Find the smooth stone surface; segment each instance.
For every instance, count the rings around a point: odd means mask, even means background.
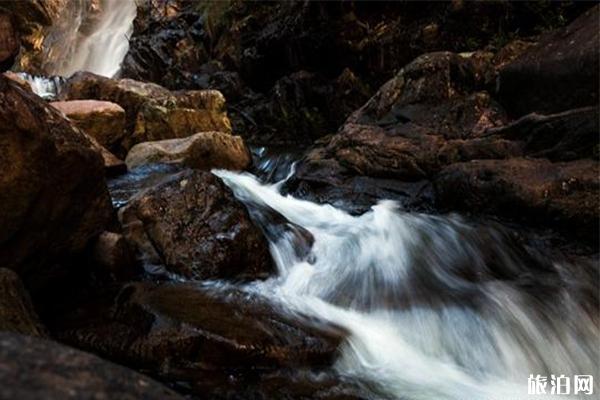
[[[200,132],[189,137],[180,139],[169,139],[160,141],[139,143],[130,150],[125,161],[130,170],[141,165],[155,163],[175,162],[182,163],[192,168],[207,170],[215,168],[220,169],[243,170],[249,167],[251,163],[250,154],[241,137],[221,132]]]
[[[125,134],[125,112],[123,108],[117,104],[105,101],[89,100],[76,100],[72,101],[61,101],[49,103],[59,110],[69,118],[76,126],[95,139],[103,146],[109,149],[119,143],[123,138]]]

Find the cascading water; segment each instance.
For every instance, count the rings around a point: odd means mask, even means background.
[[[362,383],[375,399],[438,400],[515,400],[528,398],[528,378],[531,374],[549,376],[597,375],[600,352],[598,321],[597,270],[590,266],[574,266],[551,261],[531,249],[518,245],[510,235],[500,229],[474,226],[457,217],[438,217],[403,213],[394,202],[384,201],[373,207],[372,211],[356,217],[327,205],[319,205],[278,194],[279,184],[261,184],[254,176],[226,171],[214,171],[247,206],[256,221],[269,231],[268,213],[278,212],[297,228],[269,237],[271,251],[279,270],[279,277],[250,285],[247,290],[257,290],[286,305],[293,314],[317,317],[345,328],[350,334],[335,367],[342,374]],[[298,250],[298,230],[308,231],[314,239],[310,253]],[[571,392],[568,396],[536,395],[530,398],[579,398]],[[594,393],[600,389],[595,381]]]
[[[51,75],[69,76],[78,71],[87,71],[103,76],[112,77],[119,71],[121,63],[126,55],[129,48],[129,39],[133,31],[133,24],[137,11],[135,0],[101,0],[98,18],[92,25],[89,33],[82,32],[83,21],[81,17],[74,19],[78,22],[72,26],[72,32],[66,37],[72,40],[70,45],[58,42],[49,45],[49,53],[47,59],[56,61],[46,69]]]
[[[54,77],[49,78],[25,74],[21,74],[21,78],[29,82],[34,92],[42,97],[49,98],[55,97],[60,85],[60,77],[68,77],[78,71],[86,71],[108,77],[113,77],[119,72],[121,64],[129,49],[129,39],[133,31],[133,22],[136,16],[137,8],[135,0],[72,0],[72,7],[66,11],[62,18],[49,34],[44,43],[45,53],[43,69]]]
[[[44,77],[36,76],[25,73],[17,73],[17,76],[29,83],[30,86],[33,92],[39,96],[45,99],[51,99],[55,98],[61,85],[63,84],[64,78],[56,76],[54,77]]]

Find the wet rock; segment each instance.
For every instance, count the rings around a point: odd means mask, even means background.
[[[177,1],[154,2],[150,1],[138,4],[138,14],[136,18],[136,28],[132,37],[128,54],[123,61],[122,72],[123,76],[139,80],[159,83],[171,88],[189,87],[189,82],[195,79],[194,75],[200,72],[200,66],[208,60],[209,50],[205,45],[206,35],[201,14],[191,9],[180,15]]]
[[[252,222],[244,206],[235,199],[233,195],[218,178],[207,172],[195,170],[180,173],[131,199],[128,205],[120,211],[120,219],[124,229],[124,235],[146,258],[147,262],[166,265],[167,270],[184,277],[194,279],[224,278],[251,279],[267,277],[273,270],[273,266],[266,241],[261,232]]]
[[[219,376],[212,376],[198,383],[196,391],[203,393],[211,393],[211,399],[218,400],[224,400],[266,399],[273,398],[291,400],[364,400],[372,398],[372,394],[361,388],[359,383],[343,377],[331,371],[317,371],[306,369],[281,369],[275,372],[263,373],[259,376],[250,377],[241,373],[230,373],[227,377]]]
[[[522,144],[499,137],[488,137],[485,133],[488,129],[503,125],[507,119],[503,111],[485,91],[487,72],[491,65],[487,54],[477,54],[466,57],[446,52],[423,55],[401,70],[397,76],[383,85],[373,97],[351,115],[337,133],[319,140],[300,163],[293,178],[287,185],[287,189],[298,195],[315,194],[317,200],[338,203],[345,197],[363,204],[358,211],[369,207],[376,198],[398,199],[407,206],[430,203],[430,189],[427,183],[442,167],[451,163],[476,159],[508,158],[522,155]]]
[[[487,134],[514,140],[524,141],[523,153],[531,156],[547,158],[553,161],[566,161],[589,158],[598,158],[599,154],[600,111],[597,105],[549,115],[543,115],[535,113],[529,114],[505,126],[490,130]]]
[[[87,138],[77,130],[56,110],[38,97],[5,77],[0,76],[0,146],[1,150],[0,167],[4,172],[0,177],[0,223],[3,229],[0,235],[0,265],[17,271],[31,289],[36,277],[43,281],[42,275],[51,275],[50,265],[83,250],[91,239],[98,235],[114,217],[104,177],[102,161]]]
[[[43,337],[47,335],[46,330],[41,323],[34,309],[30,298],[17,274],[13,271],[5,268],[0,268],[0,331],[8,331],[27,335]]]
[[[122,234],[107,231],[100,234],[93,245],[92,254],[94,265],[106,276],[114,280],[128,280],[140,272],[139,264],[136,259],[134,251]]]
[[[102,77],[89,73],[78,73],[68,80],[59,97],[63,100],[86,99],[92,99],[108,101],[118,104],[126,111],[126,136],[120,144],[122,151],[116,154],[124,156],[129,149],[134,145],[141,142],[186,137],[198,132],[211,131],[231,132],[231,126],[225,110],[225,100],[221,93],[213,90],[172,92],[156,84],[139,82],[129,79],[116,80]]]
[[[14,24],[12,15],[6,12],[0,11],[0,72],[3,72],[11,68],[19,51],[20,47],[19,39],[15,24]]]
[[[155,185],[167,179],[171,176],[181,171],[181,165],[175,164],[146,164],[128,171],[123,175],[109,180],[108,185],[112,198],[113,204],[116,208],[120,208],[127,204],[130,198],[142,191]]]
[[[304,368],[323,369],[331,366],[344,333],[336,327],[301,316],[286,313],[281,307],[258,294],[244,291],[227,286],[184,283],[137,283],[126,286],[118,296],[109,315],[94,314],[89,320],[67,318],[54,330],[62,339],[82,348],[99,352],[110,359],[118,359],[128,365],[140,367],[162,380],[184,383],[193,392],[209,395],[238,383],[237,391],[242,393],[246,390],[239,382],[256,382],[264,374]]]
[[[408,123],[419,126],[429,133],[443,136],[445,138],[468,138],[480,136],[486,129],[504,124],[507,119],[501,107],[493,101],[485,89],[486,70],[490,66],[481,59],[486,54],[475,54],[467,57],[447,52],[423,54],[405,67],[392,79],[383,85],[367,103],[348,118],[347,123],[377,125],[385,128]]]
[[[516,59],[518,57],[522,55],[523,53],[536,44],[534,41],[517,39],[510,42],[504,46],[494,55],[493,62],[495,69],[499,70]]]
[[[42,398],[50,400],[75,399],[98,399],[115,398],[132,400],[141,398],[148,399],[181,399],[182,397],[149,378],[133,371],[104,360],[96,356],[47,340],[10,333],[0,333],[0,399],[14,399],[33,400]]]
[[[100,144],[108,149],[112,148],[122,140],[125,134],[125,111],[117,104],[105,101],[89,100],[76,100],[72,101],[51,102],[51,105],[59,110],[79,128],[88,135],[93,137]]]
[[[499,72],[498,91],[499,99],[514,116],[521,116],[531,112],[552,113],[598,104],[600,86],[598,70],[600,69],[600,51],[598,45],[600,38],[598,25],[600,6],[595,6],[586,12],[565,28],[550,33],[512,62],[504,66]]]
[[[192,168],[207,170],[215,168],[220,169],[243,170],[249,167],[251,163],[250,154],[241,137],[221,132],[201,132],[186,138],[180,139],[169,139],[160,141],[140,143],[131,148],[125,161],[130,169],[145,164],[160,162],[180,162]]]
[[[568,21],[591,5],[558,3],[540,4],[491,2],[479,3],[466,2],[457,8],[448,3],[428,3],[344,2],[340,1],[320,2],[290,1],[282,3],[231,1],[215,3],[174,1],[142,2],[138,7],[137,24],[123,68],[124,77],[155,82],[170,88],[218,88],[228,99],[230,117],[235,128],[250,144],[310,144],[313,139],[335,132],[350,113],[364,103],[377,87],[395,75],[399,69],[421,54],[436,51],[471,52],[486,47],[494,51],[510,38],[527,37],[549,28],[558,21]],[[347,75],[350,70],[355,79],[351,85],[340,85],[339,77]],[[488,74],[488,89],[493,88],[494,72]]]
[[[578,236],[592,243],[597,243],[600,205],[599,200],[600,184],[598,177],[600,172],[597,161],[591,160],[583,160],[553,163],[544,159],[513,158],[506,160],[479,160],[451,165],[443,169],[434,182],[438,202],[443,208],[508,216],[521,220],[533,221],[543,225],[557,226],[569,229]]]

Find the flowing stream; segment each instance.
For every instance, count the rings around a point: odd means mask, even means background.
[[[403,212],[397,203],[384,200],[363,215],[354,216],[328,205],[320,205],[279,194],[282,181],[272,184],[262,183],[253,175],[220,170],[215,172],[246,205],[256,222],[269,233],[269,213],[274,211],[282,215],[294,229],[268,236],[272,255],[278,267],[278,277],[248,285],[246,290],[255,290],[285,304],[291,313],[316,317],[344,328],[349,334],[335,365],[338,372],[358,382],[376,399],[437,400],[508,400],[554,398],[559,396],[527,396],[529,375],[558,376],[593,375],[598,379],[599,348],[597,270],[588,265],[573,265],[547,256],[516,242],[508,232],[498,227],[480,226],[456,216],[441,217]],[[86,0],[73,0],[82,8],[68,11],[69,28],[60,27],[61,36],[50,36],[48,52],[48,74],[64,76],[83,70],[111,77],[117,73],[126,54],[136,12],[135,0],[102,0],[98,17],[87,27],[82,12]],[[30,76],[40,94],[50,96],[60,82],[53,80],[51,84]],[[309,252],[299,250],[299,230],[311,233],[314,240]],[[140,187],[150,178],[140,172],[138,179]],[[585,395],[577,396],[572,392],[560,398],[592,398]],[[285,166],[292,165],[292,156],[277,162]],[[597,380],[593,391],[600,390]]]
[[[550,376],[598,375],[600,349],[597,313],[597,271],[591,266],[577,266],[553,261],[514,241],[508,233],[499,228],[477,226],[458,217],[442,217],[405,213],[392,201],[383,201],[361,216],[352,216],[329,205],[320,205],[279,194],[280,183],[264,185],[251,174],[219,170],[215,172],[247,206],[254,219],[268,231],[268,212],[277,211],[295,228],[268,240],[280,274],[271,280],[252,284],[247,290],[256,290],[286,304],[290,312],[313,316],[345,328],[350,334],[335,366],[338,372],[359,382],[377,399],[436,400],[512,400],[532,398],[590,398],[587,394],[558,396],[550,394]],[[528,379],[531,374],[548,376],[547,395],[528,396]],[[315,239],[309,254],[298,250],[297,229],[309,231]]]

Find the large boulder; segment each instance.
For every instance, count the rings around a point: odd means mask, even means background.
[[[216,177],[208,172],[194,170],[181,173],[173,176],[167,181],[145,191],[130,200],[128,205],[120,210],[119,216],[127,239],[136,246],[145,257],[147,262],[165,265],[168,270],[183,277],[195,279],[226,278],[251,279],[267,277],[273,270],[273,266],[266,241],[261,232],[252,222],[244,205],[238,202],[228,188]]]
[[[464,55],[447,52],[423,54],[407,65],[392,79],[385,83],[369,101],[349,117],[346,123],[373,125],[389,128],[409,124],[423,129],[425,133],[439,135],[445,138],[469,138],[481,136],[488,128],[504,124],[507,120],[503,110],[490,96],[486,90],[489,71],[492,67],[491,62],[492,54],[480,52]]]
[[[0,176],[0,224],[3,228],[0,234],[0,265],[17,271],[27,282],[41,272],[48,273],[47,267],[83,250],[91,239],[100,233],[114,216],[104,177],[103,162],[88,139],[71,125],[58,111],[33,94],[7,78],[0,75],[0,168],[3,172]]]
[[[124,156],[133,145],[142,142],[186,137],[198,132],[211,131],[231,132],[231,126],[225,108],[225,99],[220,92],[213,90],[172,92],[158,85],[127,79],[115,80],[84,72],[76,74],[70,78],[62,89],[59,96],[61,100],[90,99],[108,101],[118,104],[125,110],[127,135],[119,144],[121,149],[117,156]]]
[[[250,153],[241,137],[221,132],[201,132],[186,138],[161,140],[161,141],[139,143],[132,147],[128,153],[125,161],[129,169],[142,165],[159,162],[180,162],[192,168],[209,170],[214,168],[236,170],[243,170],[249,167],[251,163]]]
[[[12,15],[6,12],[0,11],[0,73],[11,68],[19,51],[20,47],[19,39],[15,24],[14,24]]]
[[[178,394],[147,377],[131,370],[104,360],[96,356],[47,340],[10,333],[0,333],[0,399],[5,400],[17,399],[28,400],[46,399],[51,400],[76,399],[93,399],[97,400],[111,398],[129,400],[139,399],[158,400],[168,400],[183,399]]]
[[[158,284],[147,282],[125,286],[113,303],[102,312],[81,310],[75,314],[58,317],[54,334],[70,344],[144,370],[163,381],[184,383],[193,393],[209,396],[216,386],[222,390],[228,388],[241,398],[251,390],[246,385],[259,379],[263,374],[276,373],[287,374],[307,368],[316,371],[325,370],[333,364],[339,346],[345,335],[342,329],[320,321],[285,311],[282,306],[252,291],[246,292],[230,286],[178,282]],[[266,398],[279,398],[276,387]],[[297,398],[314,398],[307,394],[303,397],[296,393]],[[319,388],[312,388],[312,393],[317,393]]]
[[[541,39],[537,45],[525,51],[522,55],[500,69],[498,84],[499,99],[512,114],[518,117],[531,112],[554,113],[570,109],[598,104],[600,87],[599,75],[600,65],[600,49],[598,45],[600,41],[600,6],[594,6],[565,28],[551,32]]]
[[[438,202],[442,208],[465,211],[508,216],[521,220],[532,221],[545,225],[552,225],[568,229],[587,241],[597,244],[600,209],[600,183],[599,178],[600,170],[597,161],[591,159],[555,163],[542,159],[513,158],[506,160],[479,160],[451,165],[442,170],[435,180],[435,186]]]
[[[9,331],[27,335],[44,337],[46,334],[46,330],[41,323],[32,305],[31,300],[20,279],[14,271],[4,268],[0,268],[0,331]]]
[[[106,148],[111,149],[121,141],[125,134],[125,112],[122,107],[117,104],[105,101],[89,100],[76,100],[72,101],[62,101],[49,103],[59,110],[79,128],[88,135],[92,137],[100,144]]]
[[[404,68],[392,79],[382,86],[372,98],[350,116],[338,132],[317,142],[300,163],[294,177],[288,184],[288,189],[300,195],[313,192],[317,194],[316,200],[338,203],[346,197],[362,203],[359,211],[366,209],[380,197],[398,199],[408,206],[425,202],[430,195],[426,182],[443,167],[453,162],[475,159],[504,158],[522,154],[521,145],[501,138],[485,137],[486,130],[504,125],[507,120],[502,108],[492,99],[486,90],[489,72],[492,68],[490,54],[481,53],[465,56],[447,52],[438,52],[420,56]]]

